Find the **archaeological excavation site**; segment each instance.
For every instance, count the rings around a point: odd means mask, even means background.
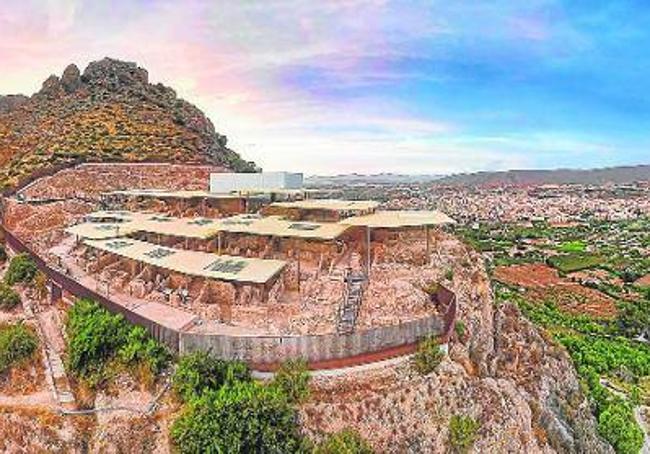
[[[412,353],[420,339],[434,334],[445,345],[457,313],[454,293],[440,284],[446,267],[436,263],[440,245],[445,239],[444,227],[454,221],[443,213],[432,211],[380,211],[377,202],[328,199],[302,187],[302,175],[286,173],[234,174],[209,166],[134,164],[84,164],[35,180],[5,200],[4,215],[7,243],[15,253],[30,253],[47,277],[50,299],[73,303],[76,298],[91,298],[143,328],[178,354],[201,350],[226,359],[245,360],[254,370],[271,371],[288,359],[306,359],[311,370],[366,364]]]

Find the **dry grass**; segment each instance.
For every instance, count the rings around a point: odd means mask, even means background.
[[[40,347],[32,356],[15,364],[7,371],[0,375],[0,393],[7,395],[18,395],[31,394],[42,389],[45,382],[45,374],[43,364],[43,353]]]

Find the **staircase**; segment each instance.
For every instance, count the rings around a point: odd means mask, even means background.
[[[337,328],[337,334],[351,334],[355,328],[357,319],[362,302],[367,279],[365,275],[361,273],[354,273],[350,272],[345,275],[346,288],[339,310]]]

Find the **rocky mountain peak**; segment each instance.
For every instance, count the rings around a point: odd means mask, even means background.
[[[61,79],[61,83],[66,93],[71,93],[75,91],[80,87],[81,83],[81,74],[79,68],[75,64],[71,64],[66,67],[63,73]]]
[[[112,91],[116,91],[121,88],[131,86],[145,86],[149,83],[148,72],[133,62],[127,62],[110,58],[104,58],[104,59],[90,63],[84,71],[81,80],[85,83],[92,87],[101,87]]]
[[[45,97],[52,98],[58,97],[64,94],[63,86],[58,76],[54,75],[51,75],[43,82],[41,90],[37,94]]]
[[[107,58],[90,63],[82,72],[75,64],[68,65],[60,77],[52,75],[45,80],[40,91],[31,97],[0,97],[0,132],[0,151],[0,186],[12,186],[34,172],[47,167],[90,161],[202,163],[218,165],[237,171],[253,171],[257,169],[254,163],[245,161],[235,152],[227,147],[227,137],[217,132],[212,122],[194,105],[178,97],[173,89],[164,85],[149,83],[148,71],[134,63]]]

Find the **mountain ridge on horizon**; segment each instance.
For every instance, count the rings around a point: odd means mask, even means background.
[[[399,183],[424,183],[431,182],[437,185],[470,185],[468,186],[519,184],[578,184],[627,183],[650,180],[650,164],[640,164],[577,169],[573,168],[539,169],[516,169],[445,174],[415,174],[386,172],[367,174],[355,172],[347,174],[329,175],[311,175],[305,178],[306,183],[313,185],[374,183],[378,184]]]

